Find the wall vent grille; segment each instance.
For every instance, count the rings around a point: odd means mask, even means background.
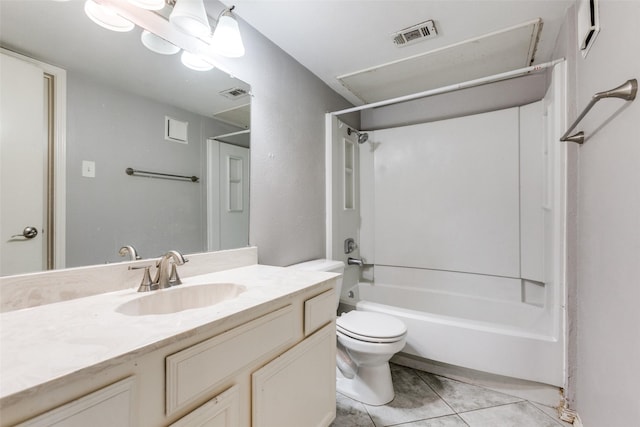
[[[237,99],[244,97],[248,95],[248,93],[245,89],[239,88],[233,88],[222,91],[218,93],[226,98],[234,100]]]
[[[428,20],[397,32],[392,35],[394,44],[399,47],[401,47],[431,38],[435,38],[438,34],[437,29],[433,20]]]

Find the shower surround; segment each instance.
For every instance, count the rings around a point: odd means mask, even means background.
[[[491,373],[563,387],[565,375],[565,244],[564,240],[565,202],[565,145],[557,140],[564,127],[564,63],[555,67],[545,99],[531,104],[485,113],[421,124],[371,131],[369,141],[359,146],[359,160],[353,173],[359,177],[355,210],[359,219],[357,229],[352,231],[358,238],[358,255],[365,260],[365,268],[348,267],[341,301],[360,309],[395,315],[408,325],[407,345],[402,352],[426,359]],[[344,238],[335,232],[349,227],[344,218],[354,214],[340,206],[342,182],[334,167],[333,204],[333,240]],[[334,259],[341,259],[342,253],[332,244]],[[334,149],[342,142],[333,142]]]

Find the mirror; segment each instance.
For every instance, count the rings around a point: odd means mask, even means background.
[[[248,154],[241,160],[236,147],[249,148],[250,86],[218,69],[205,72],[192,71],[181,64],[180,54],[169,56],[155,54],[140,43],[141,27],[126,33],[116,33],[99,27],[86,16],[81,1],[21,0],[3,0],[0,4],[0,42],[3,48],[66,70],[66,234],[65,267],[71,267],[125,261],[118,253],[121,246],[132,244],[143,258],[157,257],[172,248],[186,254],[248,245]],[[154,179],[125,173],[126,168],[163,173],[198,177],[198,181],[170,179]],[[231,235],[225,226],[247,228],[239,235]],[[172,132],[178,131],[176,139],[166,139],[167,127]],[[243,181],[244,189],[238,187],[237,180]],[[224,182],[231,175],[233,183]]]

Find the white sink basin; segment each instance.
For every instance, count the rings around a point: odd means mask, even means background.
[[[169,289],[152,291],[139,298],[120,305],[116,311],[126,315],[151,315],[175,313],[189,309],[200,308],[214,305],[227,300],[235,298],[246,290],[246,286],[229,283],[212,283],[210,284],[184,286],[180,285]]]

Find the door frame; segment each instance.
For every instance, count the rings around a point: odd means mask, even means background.
[[[337,137],[335,133],[338,127],[338,118],[330,113],[326,113],[325,116],[325,257],[328,259],[333,259],[333,171],[333,140]]]
[[[53,99],[49,101],[49,109],[54,112],[50,115],[53,126],[53,132],[49,132],[48,138],[49,142],[48,155],[49,165],[53,167],[53,174],[49,173],[47,181],[48,193],[47,199],[52,208],[46,219],[48,237],[49,241],[47,257],[53,249],[52,265],[53,269],[65,268],[66,252],[66,139],[66,121],[67,87],[66,70],[0,47],[2,53],[32,64],[43,70],[43,73],[52,77],[53,93]]]

